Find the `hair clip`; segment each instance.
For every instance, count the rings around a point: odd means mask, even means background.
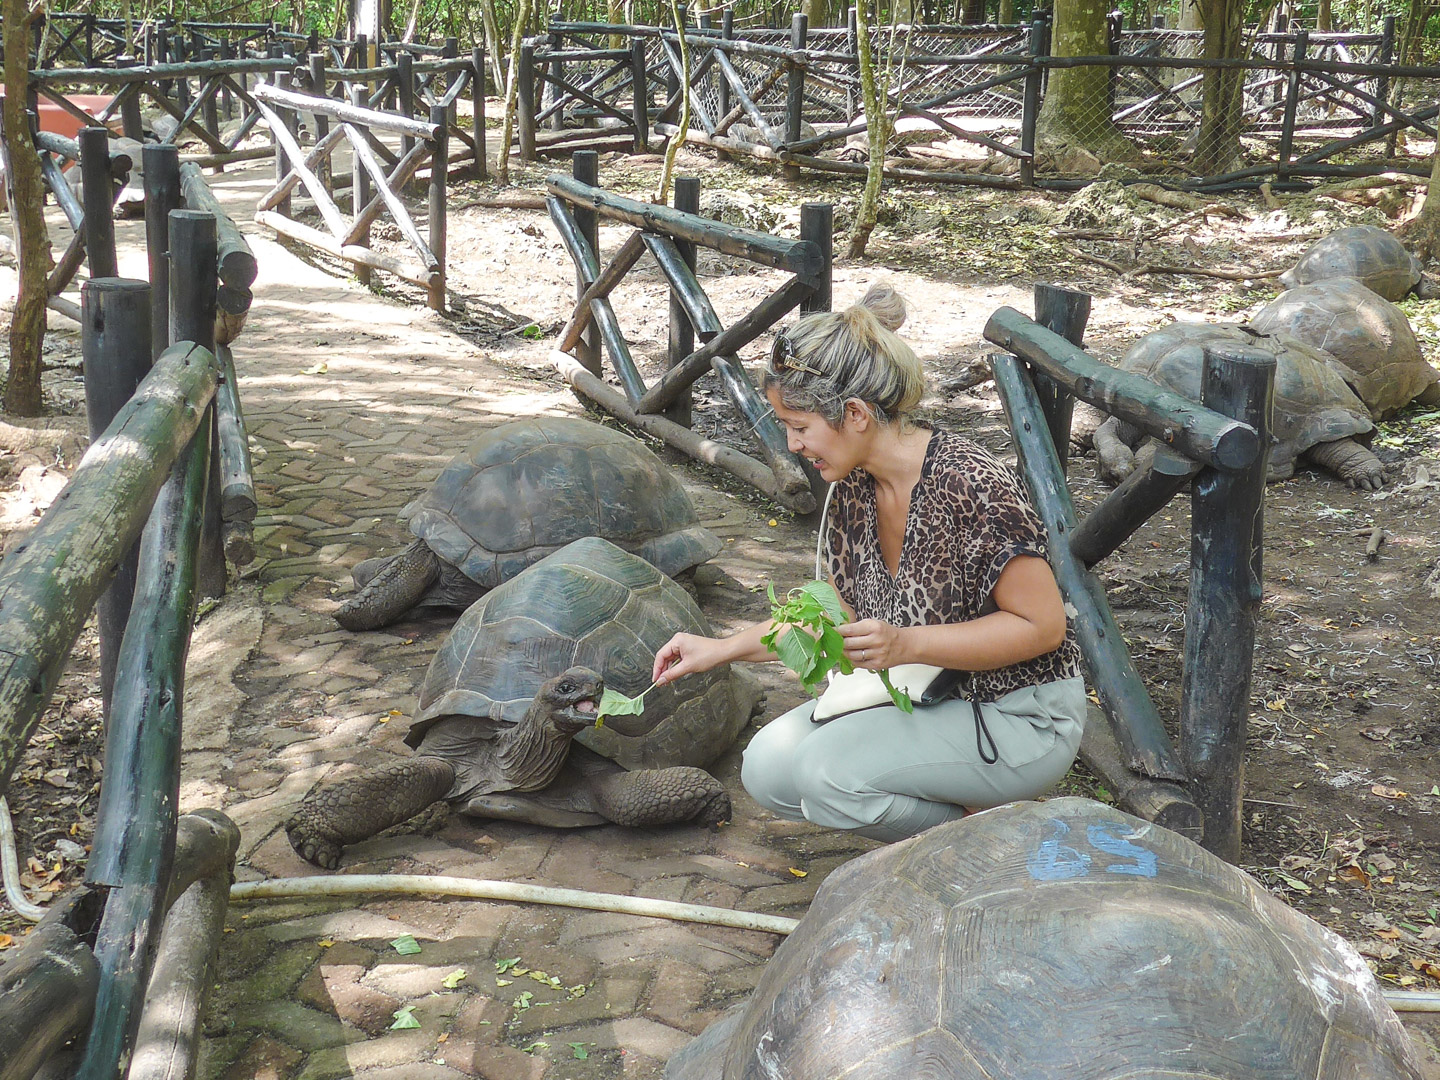
[[[775,337],[770,351],[769,362],[772,372],[777,374],[783,369],[787,368],[823,378],[828,378],[827,373],[821,371],[800,359],[792,342],[784,332],[778,332]]]

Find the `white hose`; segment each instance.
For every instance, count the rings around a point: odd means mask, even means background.
[[[527,902],[662,918],[788,935],[798,924],[798,920],[778,916],[641,897],[451,876],[406,875],[342,875],[321,877],[274,879],[232,885],[230,896],[232,902],[270,898],[315,897],[366,894],[416,894]]]
[[[4,892],[10,904],[19,915],[32,922],[37,922],[45,915],[45,909],[29,902],[19,881],[19,871],[14,830],[6,799],[0,795],[0,875],[3,879]]]
[[[231,889],[230,900],[239,902],[264,899],[372,894],[394,894],[446,896],[526,902],[655,917],[788,935],[797,927],[800,920],[751,912],[647,898],[452,876],[402,875],[340,875],[327,877],[275,879],[235,884]],[[1440,1012],[1440,991],[1382,991],[1385,1001],[1397,1012]],[[0,799],[0,829],[8,827]]]

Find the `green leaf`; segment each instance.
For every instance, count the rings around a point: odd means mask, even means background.
[[[413,1016],[415,1005],[406,1005],[392,1013],[394,1020],[389,1030],[420,1029],[421,1025],[420,1021]]]
[[[839,625],[845,623],[847,619],[843,605],[836,591],[830,583],[818,580],[809,583],[801,588],[801,592],[817,601],[832,623]]]
[[[572,1050],[574,1060],[584,1060],[588,1059],[588,1051],[584,1042],[572,1042],[567,1044]]]
[[[506,959],[496,962],[495,969],[497,975],[507,973],[521,963],[521,957],[516,957]]]
[[[459,969],[449,974],[441,981],[444,988],[453,990],[457,988],[460,982],[464,980],[468,977],[468,972],[464,969]]]
[[[643,713],[644,707],[644,693],[632,699],[608,687],[604,691],[599,706],[599,717],[611,716],[636,715]]]
[[[513,1003],[516,1008],[522,1010],[529,1009],[534,996],[533,992],[527,991],[522,992],[515,998]]]
[[[413,935],[405,934],[394,939],[389,943],[399,955],[414,955],[422,953],[422,949]]]
[[[542,1040],[538,1040],[522,1048],[522,1052],[528,1054],[532,1054],[537,1050],[549,1049],[549,1043]]]
[[[819,645],[815,638],[803,630],[793,627],[778,640],[775,651],[780,661],[806,681],[814,667],[819,651]]]
[[[907,692],[894,686],[890,679],[888,669],[880,669],[878,673],[882,682],[895,705],[900,711],[909,714],[913,713],[914,709],[913,703]]]
[[[1291,888],[1304,893],[1310,893],[1312,890],[1310,885],[1298,879],[1279,871],[1276,871],[1277,876],[1287,885]]]
[[[821,635],[819,641],[819,652],[826,662],[827,669],[838,666],[843,657],[845,645],[844,639],[836,628],[832,626],[827,626]]]

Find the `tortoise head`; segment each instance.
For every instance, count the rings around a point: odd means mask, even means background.
[[[542,686],[535,696],[534,704],[544,708],[557,728],[569,734],[573,734],[593,725],[598,715],[599,703],[604,690],[603,678],[590,668],[577,666],[568,669]]]

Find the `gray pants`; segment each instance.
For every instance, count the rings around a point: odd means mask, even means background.
[[[854,831],[876,840],[895,841],[965,815],[966,808],[979,809],[1039,796],[1065,776],[1078,752],[1087,706],[1083,680],[1075,678],[1016,690],[993,702],[980,703],[981,715],[993,741],[978,737],[970,703],[961,699],[917,708],[909,715],[892,706],[874,707],[816,725],[810,718],[815,704],[810,701],[770,722],[755,735],[743,754],[742,783],[755,800],[781,817]],[[998,762],[984,761],[998,752]]]

